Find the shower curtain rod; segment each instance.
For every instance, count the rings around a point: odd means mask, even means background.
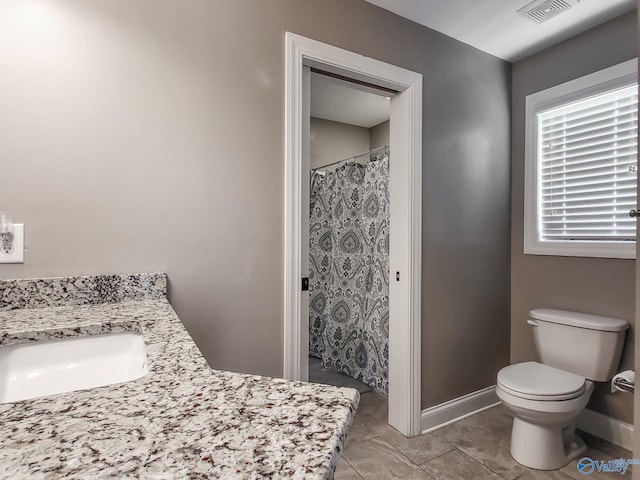
[[[384,92],[389,95],[395,95],[401,92],[394,89],[378,85],[361,80],[356,79],[346,76],[313,67],[310,68],[311,72],[344,81],[350,83],[366,87],[367,88]]]
[[[366,155],[371,155],[372,153],[382,149],[388,152],[389,146],[388,144],[383,146],[372,149],[358,154],[353,156],[348,157],[338,161],[334,162],[318,167],[312,168],[311,170],[312,172],[320,169],[332,166],[351,160],[353,160]]]

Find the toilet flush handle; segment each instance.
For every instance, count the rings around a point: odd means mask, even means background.
[[[536,327],[538,326],[538,322],[534,320],[530,319],[528,319],[527,322],[530,325]]]

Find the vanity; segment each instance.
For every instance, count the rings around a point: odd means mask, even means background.
[[[214,370],[207,363],[166,298],[166,276],[160,273],[0,281],[0,348],[94,336],[121,335],[143,339],[146,359],[133,355],[133,379],[105,385],[101,372],[120,369],[115,360],[84,376],[104,385],[15,401],[10,399],[0,404],[0,478],[108,478],[174,479],[191,478],[254,479],[262,478],[331,479],[360,398],[357,390]],[[63,383],[57,378],[43,388]],[[76,364],[68,359],[61,362],[71,368]],[[31,376],[47,369],[31,369]],[[44,357],[58,355],[45,350]],[[7,390],[5,377],[0,388]],[[35,358],[30,352],[25,358]]]

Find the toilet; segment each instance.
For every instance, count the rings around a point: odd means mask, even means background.
[[[548,309],[535,309],[530,312],[528,323],[533,329],[535,343],[541,363],[530,361],[508,366],[500,370],[497,376],[496,393],[504,405],[514,416],[511,438],[511,455],[518,463],[531,468],[542,470],[552,470],[561,468],[586,450],[585,444],[575,433],[575,420],[587,404],[594,388],[594,382],[608,382],[613,378],[621,357],[625,334],[629,326],[627,322],[619,319],[569,311]]]

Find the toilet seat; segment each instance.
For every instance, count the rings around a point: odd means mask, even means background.
[[[517,397],[524,399],[542,401],[554,401],[569,400],[577,398],[584,394],[586,387],[585,378],[559,369],[535,362],[524,362],[503,368],[498,374],[497,383],[505,392]]]

